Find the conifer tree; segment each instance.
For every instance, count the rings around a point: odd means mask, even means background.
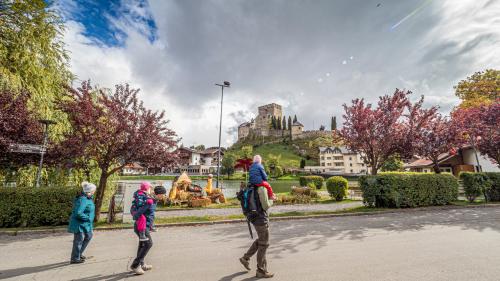
[[[337,129],[336,116],[335,116],[331,118],[331,129],[332,131],[336,131]]]

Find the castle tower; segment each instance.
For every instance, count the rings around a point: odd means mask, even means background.
[[[268,136],[269,134],[271,121],[273,116],[277,118],[282,116],[282,106],[275,103],[270,104],[258,107],[258,115],[255,120],[255,129],[258,134],[264,136]]]

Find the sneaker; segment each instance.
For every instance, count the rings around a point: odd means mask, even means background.
[[[266,271],[265,272],[263,271],[257,270],[256,275],[257,278],[273,278],[274,276],[274,274],[272,273],[270,273]]]
[[[153,232],[157,232],[158,231],[156,227],[151,227],[150,231]]]
[[[88,258],[86,256],[82,255],[80,257],[81,260],[85,260]]]
[[[249,261],[246,259],[242,257],[242,258],[239,259],[240,263],[245,267],[245,270],[246,268],[249,272],[251,269],[249,265]]]
[[[148,271],[152,269],[153,267],[152,265],[144,264],[140,267],[145,271]]]
[[[145,273],[141,266],[138,266],[134,268],[131,268],[133,272],[137,275],[143,275]]]
[[[85,262],[85,260],[83,259],[79,259],[81,260],[72,260],[71,259],[70,264],[80,264]]]

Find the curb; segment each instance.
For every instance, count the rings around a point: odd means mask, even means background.
[[[375,215],[399,213],[405,213],[429,211],[437,211],[452,210],[467,209],[490,208],[500,207],[500,203],[494,203],[496,204],[472,205],[459,206],[453,205],[416,208],[386,210],[369,212],[355,212],[337,213],[297,216],[270,217],[270,221],[283,221],[294,220],[315,219],[341,217],[370,216]],[[232,219],[230,220],[224,220],[200,222],[171,223],[167,224],[156,225],[157,228],[172,227],[186,227],[201,226],[225,224],[244,223],[246,219]],[[66,227],[60,227],[49,229],[19,230],[0,230],[0,236],[14,236],[26,234],[56,234],[67,233]],[[128,229],[133,229],[133,226],[115,226],[117,227],[101,228],[95,228],[94,231],[108,231]]]

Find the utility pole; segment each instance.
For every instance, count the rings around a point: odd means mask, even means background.
[[[37,188],[40,187],[40,182],[42,166],[43,166],[44,154],[45,154],[48,141],[48,131],[49,125],[56,124],[56,122],[51,120],[40,120],[38,121],[44,125],[44,138],[42,146],[42,148],[40,151],[40,156],[41,154],[38,170],[37,169],[36,186]]]
[[[219,130],[218,149],[217,169],[216,189],[217,188],[219,188],[220,167],[221,149],[221,131],[222,123],[223,103],[223,98],[224,88],[229,87],[230,87],[230,82],[224,80],[223,84],[215,84],[216,86],[220,86],[221,88],[221,106],[220,117]]]

